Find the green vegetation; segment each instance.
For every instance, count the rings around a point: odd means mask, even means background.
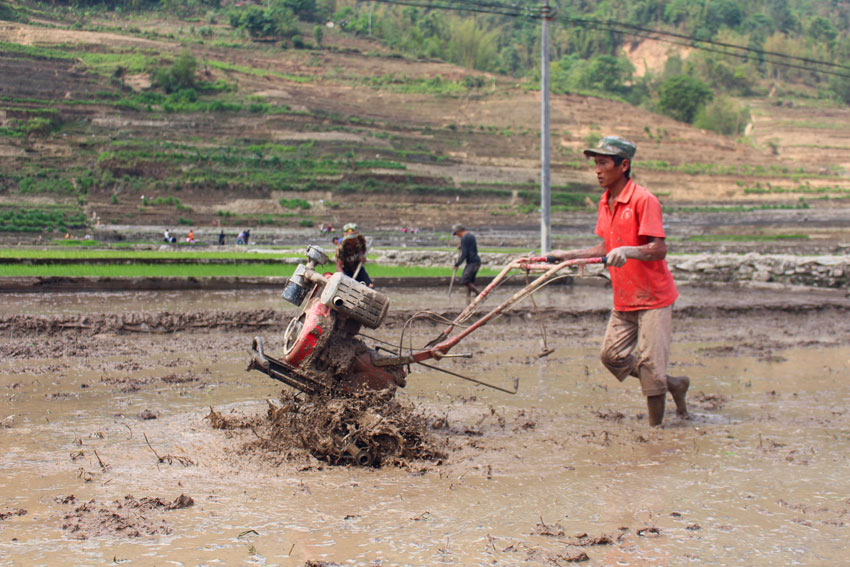
[[[261,264],[149,264],[139,263],[137,264],[75,264],[3,265],[3,272],[6,277],[178,277],[289,277],[294,271],[295,265]],[[371,277],[446,277],[451,274],[447,267],[399,266],[385,266],[369,264],[368,268]],[[495,275],[498,270],[484,268],[478,273],[482,275]]]
[[[552,92],[589,94],[617,99],[665,113],[680,120],[694,121],[718,93],[744,97],[766,92],[772,83],[801,84],[812,88],[812,95],[850,102],[850,78],[822,76],[812,65],[791,68],[777,65],[765,57],[751,56],[745,60],[725,52],[697,50],[685,61],[672,56],[662,73],[645,73],[636,78],[633,64],[618,54],[634,38],[628,34],[611,33],[604,26],[577,22],[581,18],[612,19],[634,26],[671,31],[694,38],[691,42],[698,46],[703,39],[843,64],[850,52],[850,23],[845,5],[801,0],[758,0],[744,4],[728,0],[665,0],[633,2],[622,9],[572,0],[562,0],[555,3],[557,14],[551,38],[553,56],[551,83]],[[342,6],[333,17],[345,32],[379,39],[390,47],[411,56],[443,59],[469,68],[517,76],[536,84],[539,74],[539,25],[535,18],[515,18],[450,11],[358,4]],[[737,133],[728,118],[745,114],[746,107],[727,103],[708,111],[699,126],[723,133]],[[722,110],[723,118],[709,118]]]
[[[692,235],[686,239],[690,241],[729,242],[781,241],[788,240],[807,240],[811,237],[805,234],[790,234],[768,235],[748,235],[734,234],[732,235]]]
[[[469,87],[467,82],[449,80],[437,75],[431,78],[411,77],[402,77],[395,75],[384,75],[382,76],[373,76],[362,78],[359,82],[378,89],[411,94],[424,94],[447,95],[466,93]]]
[[[173,251],[169,250],[98,250],[32,249],[4,248],[0,250],[0,258],[64,259],[62,260],[75,259],[82,261],[89,259],[129,259],[137,263],[142,263],[149,259],[179,259],[188,261],[200,259],[235,260],[247,261],[261,259],[302,258],[303,252],[296,253],[283,250],[274,253],[225,251],[221,252],[212,252],[192,250]],[[75,240],[55,240],[51,244],[71,246],[81,244],[89,246],[99,243],[92,240],[85,241]]]
[[[663,207],[663,212],[710,213],[746,213],[765,210],[780,210],[809,209],[810,205],[801,199],[799,203],[773,203],[757,205],[731,205],[709,206],[687,206]]]
[[[792,187],[781,187],[766,183],[764,186],[759,182],[752,186],[744,186],[744,194],[751,194],[762,195],[767,194],[776,195],[799,194],[816,195],[835,198],[850,198],[850,188],[837,186],[829,186],[813,187],[808,182]]]
[[[279,202],[282,207],[288,209],[308,210],[312,207],[309,202],[303,199],[298,198],[292,199],[288,199],[282,198]]]
[[[64,231],[75,229],[82,229],[87,227],[87,221],[85,215],[79,209],[57,205],[56,206],[28,207],[14,207],[6,206],[0,207],[0,232],[41,232]]]
[[[664,113],[678,120],[692,123],[698,112],[712,96],[712,92],[709,86],[697,78],[686,75],[675,75],[663,82],[659,89],[659,98],[658,107]]]
[[[804,176],[808,178],[819,177],[833,177],[840,176],[840,171],[833,169],[829,172],[822,171],[818,174],[807,173],[802,167],[792,168],[781,165],[771,165],[766,167],[759,165],[735,164],[728,165],[711,163],[691,162],[675,165],[663,160],[648,160],[644,161],[638,160],[635,164],[636,169],[677,172],[694,175],[750,176],[757,177],[765,176],[799,178]],[[581,163],[579,168],[587,168],[587,163]]]

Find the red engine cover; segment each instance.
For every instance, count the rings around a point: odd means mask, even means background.
[[[313,352],[319,344],[324,342],[322,338],[328,339],[335,322],[335,314],[329,307],[321,303],[318,297],[313,297],[308,300],[308,306],[297,319],[293,319],[286,331],[285,342],[285,361],[291,365],[297,367]]]

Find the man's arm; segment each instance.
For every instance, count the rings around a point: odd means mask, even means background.
[[[653,261],[665,259],[667,250],[665,238],[655,237],[648,237],[648,241],[646,244],[637,246],[624,246],[616,248],[607,253],[607,265],[616,267],[620,267],[625,264],[627,259],[634,259],[642,261]]]
[[[460,245],[461,250],[458,258],[455,263],[455,267],[459,267],[462,263],[468,259],[470,250],[470,245],[469,241],[466,237],[466,234],[461,238]]]
[[[606,254],[604,241],[602,241],[595,246],[583,249],[561,250],[557,250],[551,251],[547,257],[547,261],[551,263],[555,263],[567,260],[599,257]]]

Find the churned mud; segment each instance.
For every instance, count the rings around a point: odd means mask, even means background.
[[[20,295],[0,306],[0,565],[176,564],[347,565],[663,565],[841,565],[850,522],[848,466],[850,419],[850,305],[845,294],[785,289],[682,288],[675,315],[671,374],[690,376],[689,419],[677,418],[670,399],[664,429],[650,429],[636,380],[618,384],[597,361],[611,291],[598,285],[547,288],[536,300],[470,335],[452,351],[472,358],[443,359],[433,365],[505,388],[520,379],[515,396],[416,365],[395,397],[308,398],[246,367],[252,336],[263,335],[270,355],[281,348],[283,327],[293,313],[274,292]],[[447,297],[444,290],[390,290],[391,318],[365,340],[397,344],[404,321],[423,310],[449,316],[463,308],[463,297]],[[443,327],[419,317],[405,332],[405,344],[423,345]],[[367,445],[373,452],[358,466],[357,453]]]
[[[301,396],[285,391],[277,402],[269,401],[269,406],[264,419],[253,419],[242,416],[226,416],[212,408],[208,417],[213,428],[229,430],[249,428],[256,438],[244,445],[239,451],[246,453],[258,451],[275,461],[282,459],[286,461],[302,460],[309,455],[333,465],[384,466],[398,466],[409,467],[416,461],[438,462],[444,457],[445,441],[439,443],[428,431],[435,426],[434,419],[418,411],[409,401],[396,399],[392,391],[361,391],[348,395]]]

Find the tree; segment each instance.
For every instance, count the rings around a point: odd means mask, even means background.
[[[314,21],[317,14],[316,0],[270,0],[268,5],[269,11],[282,9],[289,10],[293,13],[300,19],[307,21]]]
[[[456,18],[450,27],[451,33],[448,46],[448,57],[451,61],[469,68],[480,70],[489,70],[496,62],[496,41],[497,29],[486,33],[474,19],[461,20]]]
[[[690,123],[694,120],[698,110],[713,97],[713,93],[709,86],[698,79],[685,75],[677,75],[665,80],[659,88],[659,97],[658,106],[661,112],[677,120]]]

